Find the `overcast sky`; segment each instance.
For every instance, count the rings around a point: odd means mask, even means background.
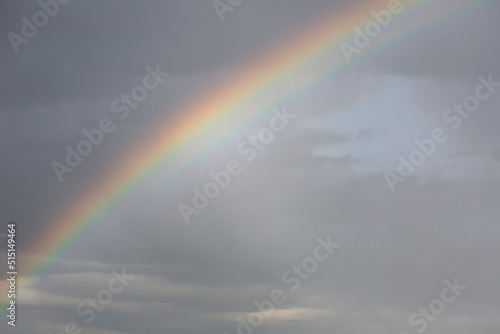
[[[500,328],[500,222],[500,133],[497,128],[500,121],[500,2],[480,0],[441,0],[412,9],[408,1],[401,0],[402,11],[349,63],[342,53],[341,42],[354,44],[354,28],[364,29],[367,20],[337,27],[345,30],[345,39],[332,44],[323,54],[278,79],[258,96],[232,110],[228,121],[216,124],[145,178],[86,233],[55,259],[46,273],[28,278],[31,282],[18,299],[16,329],[8,325],[5,316],[0,323],[0,333],[55,334],[66,331],[87,334],[253,334],[401,334],[442,334],[497,333]],[[61,5],[33,37],[25,26],[42,7],[37,1],[4,0],[0,5],[0,221],[17,221],[18,260],[39,258],[43,251],[32,249],[40,236],[52,232],[51,219],[81,198],[89,186],[121,169],[123,160],[137,150],[148,150],[137,144],[157,129],[167,129],[186,110],[181,107],[205,98],[214,87],[233,88],[231,79],[259,66],[255,59],[278,53],[281,46],[291,45],[320,21],[342,22],[354,12],[361,16],[387,9],[387,1],[315,0],[222,0],[218,2],[194,0],[73,0]],[[55,171],[54,160],[66,166],[67,145],[74,150],[85,137],[82,131],[98,128],[104,118],[114,126],[71,173]],[[202,209],[195,207],[197,191],[213,180],[209,173],[228,169],[231,161],[237,161],[228,185]],[[131,112],[113,110],[113,102],[146,82],[145,86],[157,84]],[[271,300],[274,291],[284,293],[273,312],[260,312],[253,301]],[[113,283],[112,302],[87,306],[88,298],[104,299]],[[252,148],[251,136],[266,138],[272,132],[273,142]],[[0,238],[1,262],[6,263],[6,238]],[[223,137],[221,142],[208,150],[204,142]],[[134,278],[117,280],[116,273],[123,270]],[[472,111],[452,111],[464,102]],[[156,67],[169,75],[151,77]],[[1,301],[5,301],[7,283],[3,279]],[[259,114],[254,122],[240,121]],[[1,278],[5,277],[6,265],[1,264]],[[300,87],[314,82],[307,91]],[[290,94],[297,87],[302,94]]]

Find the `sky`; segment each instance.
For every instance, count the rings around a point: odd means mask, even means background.
[[[497,259],[500,249],[500,131],[500,69],[500,2],[483,0],[398,1],[358,0],[238,0],[202,1],[188,0],[24,1],[4,0],[0,5],[0,203],[0,267],[1,333],[46,334],[259,334],[441,334],[498,333],[500,326],[500,270]],[[16,222],[16,326],[8,316],[7,223]],[[72,208],[88,204],[102,211],[85,220]],[[378,23],[371,12],[391,14],[384,25]],[[106,185],[112,184],[118,195],[103,195]],[[277,76],[269,73],[283,64],[288,64]],[[371,37],[366,32],[368,26],[379,28]],[[320,35],[326,42],[307,44]],[[153,138],[166,138],[161,148]],[[366,46],[358,31],[365,31]]]

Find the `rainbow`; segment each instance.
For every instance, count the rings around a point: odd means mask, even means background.
[[[41,255],[23,265],[19,271],[28,278],[41,276],[49,270],[57,258],[75,248],[77,244],[82,245],[84,239],[110,215],[122,210],[121,203],[135,190],[168,163],[173,161],[183,151],[196,144],[198,156],[206,154],[225,141],[232,133],[216,135],[209,141],[200,144],[197,140],[211,131],[217,125],[230,119],[237,123],[232,132],[242,130],[271,109],[263,107],[261,112],[251,115],[234,117],[243,106],[252,104],[274,87],[293,78],[295,73],[335,50],[338,54],[341,42],[352,42],[354,35],[353,27],[362,27],[373,18],[369,11],[386,9],[388,0],[370,1],[347,12],[339,19],[326,15],[298,33],[293,34],[289,41],[279,43],[275,48],[252,59],[244,66],[245,70],[233,76],[195,101],[183,106],[175,119],[168,118],[132,149],[130,154],[116,163],[119,168],[100,176],[71,203],[46,224],[45,232],[33,246],[32,253]],[[455,18],[471,13],[475,9],[486,5],[494,0],[472,1],[456,1],[452,6],[441,1],[422,0],[418,1],[402,0],[403,12],[394,18],[397,30],[388,28],[388,33],[383,32],[373,44],[354,57],[354,61],[350,64],[342,57],[336,57],[328,70],[315,78],[298,80],[273,101],[269,101],[268,106],[281,104],[309,90],[316,85],[391,46],[441,25],[451,22]],[[156,187],[162,187],[173,179],[184,169],[182,165]],[[4,300],[2,304],[3,313],[6,305]],[[22,288],[28,288],[31,283],[27,283]]]

